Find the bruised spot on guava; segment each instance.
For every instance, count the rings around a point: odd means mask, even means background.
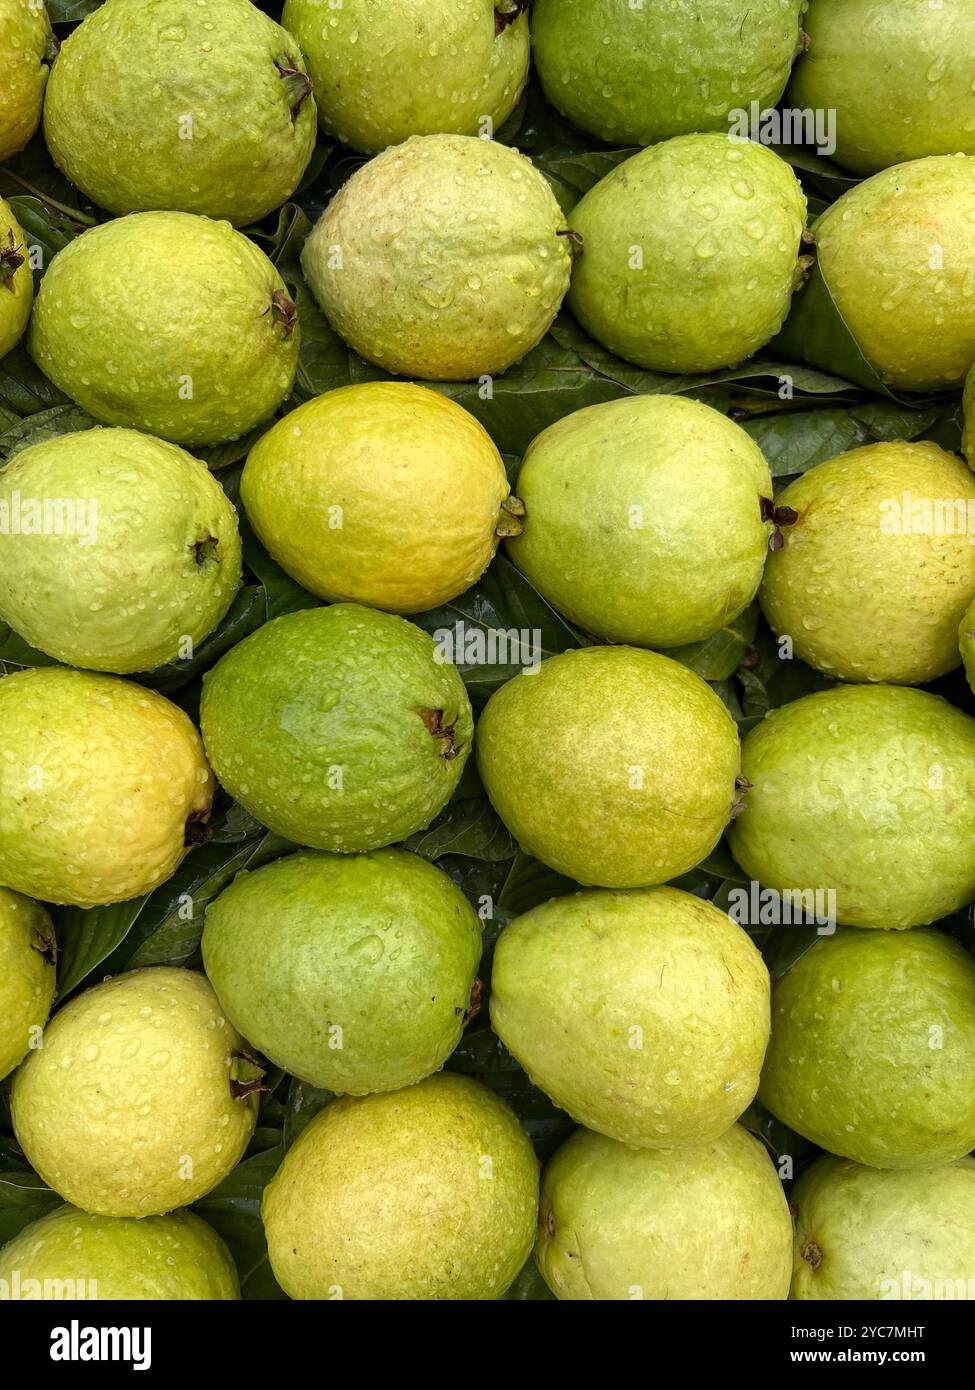
[[[818,1269],[822,1263],[824,1256],[822,1250],[815,1241],[809,1240],[802,1247],[800,1251],[800,1257],[809,1264],[814,1271]]]

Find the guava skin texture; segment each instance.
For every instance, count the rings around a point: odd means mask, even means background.
[[[102,423],[133,428],[184,445],[214,444],[237,438],[269,417],[290,392],[297,365],[300,334],[283,280],[262,251],[228,224],[179,212],[146,212],[112,220],[83,233],[55,256],[44,278],[31,322],[29,346],[36,363],[62,390]]]
[[[28,257],[27,239],[9,204],[0,197],[0,359],[12,349],[20,339],[27,325],[33,302],[33,279]]]
[[[679,1148],[709,1142],[721,1136],[754,1099],[769,1034],[769,976],[763,960],[746,933],[711,903],[670,887],[621,892],[590,891],[550,901],[521,916],[502,931],[495,951],[490,1009],[493,1028],[536,1085],[580,1123],[623,1143],[649,1148]]]
[[[728,833],[731,850],[746,875],[774,890],[833,890],[836,921],[854,926],[899,929],[934,922],[975,899],[975,720],[933,694],[903,687],[864,684],[811,694],[773,711],[744,738],[741,774],[748,784],[743,809]]]
[[[0,1080],[7,1076],[22,1060],[47,1020],[55,994],[56,972],[56,944],[53,926],[47,913],[39,904],[7,889],[0,887]]]
[[[207,909],[202,951],[206,972],[227,1015],[249,1042],[287,1072],[319,1088],[358,1095],[409,1086],[439,1069],[460,1041],[481,955],[481,922],[462,893],[441,870],[408,852],[386,849],[357,857],[301,852],[239,876]]]
[[[0,1281],[18,1282],[22,1297],[61,1298],[65,1287],[84,1290],[84,1301],[201,1301],[239,1300],[239,1280],[234,1262],[224,1242],[208,1224],[189,1210],[137,1219],[95,1216],[68,1205],[59,1207],[32,1223],[0,1250]]]
[[[857,175],[871,175],[893,165],[931,155],[975,154],[975,96],[971,82],[970,56],[975,48],[975,14],[967,0],[899,0],[894,6],[881,0],[812,0],[802,22],[810,41],[794,69],[786,100],[791,108],[835,111],[836,161]]]
[[[334,328],[360,356],[394,374],[437,380],[470,380],[503,372],[542,340],[554,320],[569,285],[572,257],[564,216],[545,178],[517,151],[489,140],[453,135],[418,136],[384,152],[357,171],[332,200],[304,246],[301,263],[310,288]]]
[[[399,613],[423,612],[447,602],[475,583],[493,559],[500,531],[515,523],[501,508],[510,492],[501,455],[480,423],[459,405],[427,388],[399,382],[371,382],[333,390],[295,409],[259,440],[250,453],[241,482],[241,495],[251,524],[273,558],[306,589],[330,601],[351,601]]]
[[[206,466],[176,446],[130,430],[97,428],[54,437],[23,450],[0,472],[0,514],[14,515],[25,499],[85,499],[84,525],[46,533],[31,517],[27,531],[0,530],[0,616],[28,643],[58,660],[74,666],[125,674],[153,670],[191,652],[217,626],[231,605],[241,580],[241,545],[234,506]]]
[[[795,1266],[790,1297],[794,1300],[852,1300],[968,1298],[975,1266],[975,1160],[967,1156],[949,1166],[922,1171],[882,1171],[826,1154],[804,1171],[792,1189],[791,1201],[796,1213]]]
[[[442,1073],[401,1091],[333,1101],[304,1128],[264,1193],[262,1214],[273,1274],[292,1299],[495,1301],[511,1285],[532,1250],[538,1211],[538,1164],[528,1138],[513,1112],[489,1088],[461,1075]]]
[[[201,973],[158,965],[121,975],[88,989],[65,1005],[46,1026],[43,1049],[32,1052],[16,1074],[10,1101],[15,1133],[31,1165],[62,1198],[94,1215],[123,1217],[159,1215],[193,1203],[214,1188],[239,1162],[256,1125],[257,1096],[239,1093],[243,1042],[224,1016],[210,984]]]
[[[975,157],[955,155],[915,160],[876,175],[846,192],[822,214],[813,227],[823,277],[838,309],[867,362],[890,390],[915,392],[953,390],[960,387],[975,357],[975,297],[970,293],[975,264],[971,230],[975,217]],[[940,266],[932,268],[933,249],[937,249]]]
[[[479,772],[494,808],[526,852],[585,886],[636,887],[666,882],[698,865],[717,844],[735,803],[740,754],[737,729],[721,700],[698,675],[666,657],[632,647],[594,647],[567,652],[544,661],[537,673],[523,672],[493,694],[478,723],[476,750]]]
[[[783,324],[806,262],[799,255],[806,221],[805,196],[789,165],[764,146],[718,134],[683,135],[643,151],[622,163],[584,196],[569,216],[569,225],[584,241],[575,265],[567,303],[585,330],[602,345],[625,360],[653,371],[693,373],[739,364],[769,342]]]
[[[817,465],[778,494],[775,505],[794,509],[798,520],[782,529],[783,547],[769,556],[759,597],[766,618],[775,633],[791,637],[795,655],[823,672],[843,680],[922,684],[958,668],[958,625],[975,595],[975,552],[966,517],[975,513],[975,477],[959,459],[933,444],[892,441],[868,445]]]
[[[544,1171],[536,1257],[543,1279],[559,1299],[571,1301],[686,1300],[784,1300],[788,1295],[792,1250],[792,1222],[780,1182],[765,1147],[736,1124],[712,1141],[690,1149],[638,1150],[581,1128],[558,1151]]]
[[[665,648],[703,640],[739,615],[753,599],[761,579],[773,525],[762,517],[762,499],[773,497],[770,473],[760,449],[739,426],[712,408],[685,397],[643,395],[589,407],[565,417],[541,433],[530,446],[518,476],[518,495],[526,510],[521,533],[507,542],[508,554],[538,591],[577,626],[609,640]]]
[[[0,725],[4,730],[5,754],[0,763],[0,884],[43,901],[85,908],[130,900],[152,890],[171,877],[193,843],[195,830],[209,815],[214,787],[199,735],[184,712],[158,693],[114,677],[56,667],[23,670],[0,679]]]
[[[288,614],[272,620],[231,650],[204,678],[200,723],[207,752],[222,786],[269,829],[298,843],[339,853],[383,848],[427,827],[448,801],[458,783],[472,744],[473,720],[469,701],[456,667],[442,659],[431,637],[404,619],[349,603]]]
[[[48,72],[49,55],[53,45],[51,26],[42,0],[0,0],[0,160],[4,160],[24,147],[39,126]]]
[[[315,103],[300,50],[293,37],[247,0],[108,0],[65,40],[51,73],[44,109],[44,138],[57,165],[91,200],[117,215],[162,209],[197,213],[243,225],[260,220],[287,200],[298,185],[314,150],[316,131]]]
[[[346,0],[338,9],[327,0],[286,0],[282,22],[301,44],[314,85],[320,126],[325,135],[372,155],[415,135],[450,133],[472,136],[495,133],[516,106],[528,76],[530,46],[527,14],[520,14],[505,25],[503,12],[516,6],[489,0]]]

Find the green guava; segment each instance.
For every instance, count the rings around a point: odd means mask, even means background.
[[[392,373],[436,380],[467,380],[501,373],[539,343],[553,322],[569,284],[572,257],[564,216],[545,178],[517,151],[489,140],[453,135],[416,136],[380,155],[358,170],[330,203],[303,248],[302,264],[308,284],[333,327],[358,354]]]
[[[286,0],[282,22],[301,44],[314,85],[320,126],[327,136],[374,155],[415,135],[446,133],[492,136],[516,106],[528,75],[530,51],[526,0],[381,0],[343,0],[341,7],[324,0]]]
[[[44,108],[44,138],[57,165],[91,200],[115,214],[154,210],[179,210],[227,219],[238,226],[260,220],[288,199],[299,183],[313,152],[316,134],[315,104],[299,47],[293,38],[249,0],[107,0],[66,39],[51,72]]]
[[[769,1033],[769,976],[763,960],[747,934],[711,903],[670,887],[614,892],[596,890],[551,900],[518,918],[501,932],[494,958],[490,1009],[493,1029],[540,1089],[579,1123],[621,1142],[649,1148],[678,1148],[710,1142],[725,1132],[755,1097]]]
[[[878,174],[846,192],[822,214],[813,227],[821,270],[834,302],[867,362],[888,388],[897,391],[942,391],[960,387],[975,358],[975,254],[971,231],[975,218],[975,158],[964,155],[922,158]],[[828,369],[831,363],[808,357]]]
[[[963,396],[963,422],[962,451],[969,463],[969,467],[975,467],[975,364],[966,375]]]
[[[761,1080],[760,1099],[785,1125],[831,1152],[877,1168],[931,1168],[955,1160],[975,1147],[975,1094],[971,1082],[975,1064],[975,961],[955,940],[933,928],[918,928],[907,933],[868,931],[847,927],[819,939],[776,984],[772,998],[772,1032]]]
[[[33,301],[33,278],[28,258],[27,240],[9,204],[0,197],[0,359],[12,349],[20,339],[28,322]]]
[[[932,681],[959,666],[958,627],[966,609],[975,596],[975,552],[967,516],[975,514],[975,477],[959,459],[933,444],[892,441],[869,445],[819,464],[786,488],[775,501],[797,512],[796,522],[782,528],[783,547],[768,558],[759,598],[767,620],[777,634],[790,637],[796,657],[841,680],[918,684]]]
[[[834,892],[836,921],[861,927],[905,928],[936,921],[975,899],[975,720],[933,694],[899,686],[840,686],[804,697],[773,711],[744,738],[741,772],[747,785],[744,809],[728,832],[732,852],[747,875],[776,891]]]
[[[684,135],[642,151],[621,164],[583,197],[569,217],[569,226],[583,241],[567,302],[582,325],[598,342],[627,361],[657,372],[694,373],[739,364],[767,343],[781,327],[808,260],[800,255],[806,219],[805,196],[788,163],[763,146],[718,134]]]
[[[756,595],[773,526],[763,516],[763,499],[772,499],[772,482],[761,450],[740,427],[712,408],[682,396],[640,395],[589,407],[564,417],[533,440],[518,476],[518,493],[526,511],[521,534],[507,542],[511,559],[551,604],[584,630],[612,640],[665,648],[702,640],[739,615]]]
[[[159,965],[123,974],[84,991],[56,1013],[45,1029],[43,1049],[31,1052],[15,1076],[10,1106],[16,1135],[32,1167],[64,1200],[98,1216],[141,1217],[163,1214],[196,1201],[221,1182],[241,1158],[255,1127],[259,1070],[243,1051],[241,1039],[224,1017],[214,991],[201,973]]]
[[[137,1219],[90,1215],[72,1206],[60,1206],[24,1229],[0,1251],[0,1286],[17,1287],[20,1298],[138,1301],[239,1300],[239,1282],[235,1264],[224,1242],[209,1225],[189,1210]]]
[[[306,1126],[264,1192],[262,1214],[272,1270],[284,1291],[297,1300],[495,1300],[510,1286],[533,1248],[538,1206],[538,1166],[530,1142],[514,1114],[492,1091],[467,1077],[444,1072],[405,1089],[380,1095],[334,1100]]]
[[[975,48],[975,12],[966,0],[901,0],[892,5],[886,0],[812,0],[802,23],[808,35],[807,49],[796,65],[786,99],[789,107],[835,112],[836,161],[858,175],[869,175],[896,164],[926,156],[962,152],[975,155],[975,96],[968,58]]]
[[[291,412],[258,441],[250,454],[241,481],[241,494],[251,525],[274,559],[306,589],[331,601],[349,600],[400,613],[422,612],[438,607],[471,587],[491,562],[501,533],[516,529],[518,520],[503,508],[510,491],[501,457],[487,432],[469,412],[433,390],[401,382],[371,382],[332,390]]]
[[[802,0],[708,0],[706,5],[675,4],[668,0],[535,0],[532,12],[532,39],[535,66],[548,100],[578,127],[615,146],[648,145],[682,134],[727,130],[731,113],[758,103],[762,109],[775,106],[785,87],[795,55],[800,49]]]
[[[40,121],[49,68],[56,46],[43,0],[0,0],[0,160],[4,160],[24,147],[36,131]]]
[[[31,1047],[39,1044],[41,1031],[48,1018],[55,992],[56,972],[56,942],[53,926],[48,915],[40,905],[8,889],[0,888],[0,1081],[20,1063]]]
[[[950,1166],[920,1171],[882,1171],[826,1154],[805,1170],[792,1189],[791,1198],[797,1221],[792,1299],[838,1301],[906,1299],[970,1299],[975,1270],[975,1160],[967,1156]]]
[[[0,518],[6,515],[12,524],[0,530],[0,617],[29,643],[56,659],[76,666],[121,673],[151,670],[191,653],[226,614],[241,580],[241,546],[234,507],[207,467],[176,446],[130,430],[97,428],[48,439],[19,453],[0,473]],[[47,524],[43,510],[45,503],[56,508]]]
[[[627,647],[596,646],[560,654],[515,677],[492,695],[478,723],[476,753],[481,778],[495,809],[526,852],[583,885],[636,888],[666,882],[696,866],[713,850],[730,818],[737,795],[740,752],[736,726],[718,696],[690,669],[659,654]]]
[[[389,849],[355,857],[300,852],[240,876],[208,907],[202,945],[205,970],[227,1015],[247,1040],[287,1072],[317,1087],[356,1095],[405,1087],[440,1069],[461,1038],[481,955],[481,923],[463,894],[441,870],[410,853]]]
[[[88,907],[126,901],[149,892],[170,878],[200,834],[212,803],[213,781],[199,736],[185,713],[158,693],[114,677],[50,666],[17,672],[0,679],[0,725],[4,730],[4,755],[0,762],[0,883],[42,901]]]
[[[543,1278],[559,1299],[572,1301],[675,1300],[784,1300],[788,1295],[793,1235],[788,1205],[774,1167],[763,1145],[737,1124],[712,1140],[695,1148],[660,1150],[637,1149],[581,1128],[557,1152],[544,1172],[536,1256]]]
[[[101,422],[134,428],[182,444],[210,445],[238,437],[268,418],[290,392],[297,366],[299,335],[294,309],[281,276],[261,250],[228,224],[178,212],[148,212],[111,220],[80,235],[54,257],[41,285],[31,324],[29,348],[37,364],[63,390]]]
[[[217,776],[227,791],[273,832],[314,848],[343,852],[380,849],[427,827],[454,792],[470,751],[474,728],[470,704],[456,668],[442,658],[432,638],[405,619],[349,603],[297,612],[274,619],[235,647],[205,676],[200,720],[205,746]]]

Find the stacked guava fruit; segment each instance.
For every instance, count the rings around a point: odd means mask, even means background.
[[[975,500],[975,223],[975,89],[963,60],[975,41],[970,6],[852,0],[643,0],[286,0],[105,0],[82,19],[36,0],[0,0],[0,818],[0,1165],[25,1179],[0,1192],[0,1298],[363,1300],[826,1300],[971,1297],[975,1280]],[[794,112],[835,114],[836,126],[799,145],[786,129]]]

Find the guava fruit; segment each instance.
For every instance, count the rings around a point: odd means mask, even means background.
[[[896,164],[926,156],[962,152],[975,155],[975,101],[967,57],[975,48],[975,13],[965,0],[900,0],[895,6],[880,0],[812,0],[802,23],[808,35],[807,49],[795,66],[787,95],[789,107],[835,112],[836,161],[858,175],[869,175]]]
[[[905,928],[936,921],[975,899],[975,721],[936,695],[899,686],[842,686],[809,695],[773,711],[744,738],[741,773],[747,785],[743,810],[728,832],[731,851],[746,874],[775,891],[830,891],[835,894],[835,921],[860,927]]]
[[[234,506],[207,467],[176,446],[130,430],[97,428],[50,438],[19,453],[0,472],[0,519],[6,514],[11,524],[0,531],[0,616],[30,644],[62,662],[117,673],[148,671],[188,654],[217,626],[232,602],[241,579],[241,546]],[[54,508],[45,522],[44,505]]]
[[[933,928],[918,928],[907,933],[867,931],[847,926],[819,939],[774,986],[772,1000],[772,1031],[759,1091],[760,1100],[791,1129],[836,1154],[878,1168],[932,1168],[957,1159],[975,1147],[975,1095],[971,1083],[975,1061],[975,961],[955,940]]]
[[[24,147],[39,126],[50,63],[56,48],[49,20],[43,0],[0,0],[0,160],[4,160]]]
[[[682,134],[727,130],[731,113],[758,103],[762,109],[775,106],[785,87],[795,55],[800,49],[802,0],[708,0],[707,6],[679,4],[666,0],[535,0],[532,12],[532,40],[535,66],[548,100],[578,127],[615,146],[648,145]]]
[[[791,639],[796,657],[841,680],[918,684],[934,680],[959,666],[958,624],[975,595],[975,551],[967,517],[975,515],[975,478],[962,461],[933,444],[892,441],[868,445],[819,464],[787,487],[775,502],[796,512],[798,520],[782,529],[783,548],[769,556],[759,598],[772,630]]]
[[[481,922],[463,894],[441,870],[410,853],[389,849],[358,856],[297,853],[240,876],[208,907],[202,945],[205,970],[229,1019],[250,1042],[286,1072],[319,1088],[358,1095],[408,1086],[439,1069],[460,1041],[481,954]]]
[[[56,977],[56,945],[54,929],[48,914],[40,905],[21,895],[0,887],[0,1081],[22,1061],[46,1022],[54,998]]]
[[[721,700],[699,676],[665,656],[633,648],[599,646],[562,653],[515,677],[492,695],[478,723],[476,753],[480,775],[495,809],[526,852],[583,885],[635,888],[665,882],[696,866],[715,847],[736,802],[740,752],[736,727]]]
[[[454,792],[471,748],[473,725],[470,704],[456,667],[442,659],[433,639],[407,620],[350,603],[286,614],[271,621],[228,652],[204,678],[200,723],[207,752],[222,786],[268,828],[303,845],[340,852],[377,850],[428,826]]]
[[[190,1210],[135,1219],[91,1215],[68,1205],[59,1207],[32,1223],[0,1250],[0,1284],[18,1288],[20,1298],[138,1301],[239,1300],[239,1281],[234,1262],[224,1242],[210,1226]]]
[[[300,49],[292,36],[248,0],[207,0],[203,5],[174,0],[107,0],[66,38],[51,73],[44,109],[44,138],[57,165],[91,200],[116,214],[155,210],[179,210],[227,219],[237,225],[258,221],[287,200],[300,182],[314,149],[316,130],[315,103]]]
[[[693,1148],[661,1150],[636,1149],[585,1129],[578,1130],[556,1153],[543,1175],[536,1259],[546,1283],[559,1299],[574,1301],[669,1300],[784,1300],[788,1295],[792,1253],[792,1222],[779,1179],[763,1145],[737,1124],[711,1141]]]
[[[739,614],[756,595],[773,526],[763,515],[763,501],[773,496],[769,470],[760,449],[738,425],[707,406],[683,396],[641,395],[592,406],[566,416],[540,434],[528,449],[518,476],[519,498],[526,511],[520,534],[507,541],[509,556],[550,603],[584,630],[612,640],[665,648],[705,639]]]
[[[449,133],[473,136],[486,133],[490,137],[515,108],[527,78],[530,53],[527,0],[381,0],[346,0],[338,7],[326,0],[286,0],[282,22],[301,44],[317,97],[319,123],[324,133],[366,153],[375,154],[414,135]]]
[[[499,1298],[514,1280],[533,1247],[538,1205],[538,1166],[529,1140],[513,1112],[489,1089],[466,1077],[444,1072],[398,1092],[334,1100],[311,1121],[288,1152],[263,1196],[262,1213],[272,1271],[284,1291],[297,1300],[491,1300]]]
[[[805,1170],[792,1189],[791,1201],[796,1213],[795,1267],[790,1295],[794,1300],[969,1299],[975,1272],[975,1160],[966,1156],[949,1166],[921,1171],[882,1171],[826,1154]]]
[[[501,456],[481,424],[463,408],[432,390],[400,382],[370,382],[330,391],[291,412],[258,441],[250,453],[241,482],[241,496],[252,526],[275,560],[306,589],[329,601],[348,600],[400,613],[425,612],[459,595],[477,580],[493,558],[499,534],[516,528],[518,522],[502,508],[510,492]]]
[[[464,380],[499,374],[537,345],[551,326],[569,284],[572,257],[564,216],[545,178],[518,151],[491,141],[456,135],[417,136],[384,152],[358,170],[331,201],[305,244],[301,262],[309,285],[332,326],[359,355],[392,373],[436,380]]]
[[[54,257],[41,285],[31,324],[29,346],[36,363],[63,390],[101,422],[134,428],[180,444],[214,444],[238,437],[270,416],[290,392],[297,365],[300,331],[282,278],[262,251],[228,224],[178,212],[148,212],[112,220],[83,233]]]
[[[670,887],[615,892],[596,890],[551,900],[516,919],[501,932],[494,957],[490,1008],[493,1028],[536,1085],[580,1123],[622,1143],[651,1148],[679,1148],[708,1142],[723,1134],[754,1099],[769,1033],[769,973],[747,934],[711,903]]]
[[[0,725],[4,730],[4,755],[0,762],[0,884],[43,901],[89,907],[124,901],[143,895],[169,879],[203,831],[213,797],[213,781],[199,736],[184,712],[159,694],[115,677],[55,667],[19,671],[0,680]]]
[[[33,279],[28,257],[27,240],[9,204],[0,197],[0,359],[14,347],[22,335],[29,318],[33,301]]]
[[[739,364],[765,345],[781,327],[808,260],[800,254],[806,219],[805,196],[789,165],[766,147],[717,134],[684,135],[642,151],[622,163],[585,195],[569,216],[569,227],[582,238],[583,248],[575,266],[567,303],[584,328],[602,345],[627,361],[657,372],[692,373]]]
[[[941,391],[960,387],[975,357],[975,296],[971,293],[975,264],[971,230],[975,217],[975,157],[955,155],[924,158],[896,166],[853,187],[828,208],[813,226],[821,270],[835,305],[869,365],[887,387],[896,391]],[[807,359],[829,369],[828,360]]]
[[[31,1165],[63,1199],[94,1215],[124,1217],[155,1216],[192,1203],[213,1189],[240,1160],[255,1127],[259,1070],[244,1052],[241,1039],[224,1017],[211,986],[201,973],[158,965],[123,974],[91,988],[68,1002],[45,1027],[43,1049],[31,1052],[15,1076],[10,1103],[15,1133]]]

